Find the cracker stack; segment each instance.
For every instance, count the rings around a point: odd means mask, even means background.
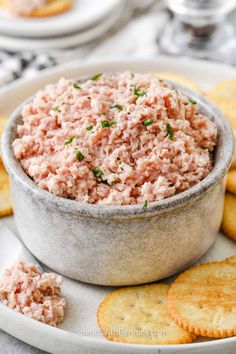
[[[138,286],[123,288],[119,289],[110,293],[103,301],[100,305],[97,313],[98,323],[102,331],[106,338],[112,341],[136,344],[177,344],[190,343],[196,336],[190,333],[179,326],[170,316],[167,311],[166,303],[169,289],[169,285],[163,284],[151,284],[149,285]]]
[[[236,79],[229,79],[231,80],[226,80],[217,84],[209,91],[207,95],[209,99],[217,105],[222,111],[228,119],[231,124],[234,133],[235,139],[235,151],[233,159],[230,170],[227,176],[227,181],[226,188],[228,193],[226,194],[224,212],[222,224],[222,228],[225,234],[235,241],[236,241]]]
[[[147,285],[122,288],[111,292],[100,304],[97,314],[98,323],[106,338],[113,341],[136,344],[180,344],[189,343],[199,336],[214,338],[222,338],[236,336],[236,255],[222,261],[207,263],[192,267],[178,276],[176,280],[170,285],[160,283]]]

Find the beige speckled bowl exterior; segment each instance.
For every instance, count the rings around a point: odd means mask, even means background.
[[[185,88],[175,85],[182,92],[198,101],[198,107],[216,122],[218,130],[218,143],[215,155],[215,164],[211,173],[202,181],[190,189],[180,194],[158,202],[150,203],[145,210],[142,205],[128,206],[101,206],[81,203],[52,195],[48,192],[40,189],[23,171],[19,162],[15,159],[11,146],[16,134],[16,125],[21,122],[21,106],[12,115],[4,135],[2,145],[4,162],[11,179],[15,218],[22,240],[28,248],[41,262],[60,273],[80,281],[103,285],[130,285],[151,282],[167,277],[186,267],[195,261],[205,253],[214,241],[220,226],[223,208],[225,186],[224,177],[229,167],[233,152],[233,138],[230,126],[226,120],[216,108],[204,98]]]

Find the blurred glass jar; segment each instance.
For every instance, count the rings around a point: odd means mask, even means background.
[[[174,19],[166,25],[160,40],[160,44],[164,52],[179,55],[186,55],[201,58],[209,59],[231,63],[236,63],[236,41],[234,29],[231,23],[226,20],[227,15],[236,7],[236,0],[166,0],[167,5],[174,15]]]

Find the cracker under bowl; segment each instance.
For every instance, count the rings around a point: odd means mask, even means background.
[[[143,205],[121,206],[106,206],[87,204],[59,197],[39,188],[23,171],[19,162],[13,154],[12,143],[16,136],[16,127],[21,121],[21,106],[12,114],[2,140],[3,157],[6,168],[10,175],[14,209],[16,223],[23,242],[36,258],[49,267],[60,273],[77,280],[89,283],[114,286],[139,284],[151,282],[170,276],[188,266],[199,258],[207,251],[214,241],[220,226],[223,210],[225,186],[224,178],[229,168],[233,153],[233,135],[229,124],[222,114],[206,99],[190,90],[178,85],[172,84],[175,88],[198,102],[198,108],[215,121],[218,131],[218,141],[214,157],[214,167],[207,177],[190,189],[166,199],[151,203],[144,210]]]

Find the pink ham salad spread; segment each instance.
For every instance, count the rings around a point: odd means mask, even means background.
[[[62,283],[62,277],[53,273],[44,273],[39,270],[38,266],[21,262],[19,262],[9,269],[6,269],[3,276],[0,281],[0,299],[5,305],[29,317],[49,325],[55,326],[63,320],[65,307],[66,303],[64,298],[60,297],[60,287]]]
[[[10,4],[12,12],[17,15],[23,14],[28,15],[34,10],[39,8],[45,4],[46,0],[8,0]]]
[[[31,102],[25,105],[22,111],[23,124],[18,126],[18,137],[13,144],[15,156],[19,159],[25,172],[42,188],[56,195],[86,203],[105,205],[126,205],[153,202],[172,196],[193,186],[209,174],[213,164],[211,153],[216,145],[217,131],[215,124],[206,116],[198,112],[197,103],[175,90],[171,89],[170,85],[150,75],[126,72],[117,75],[99,74],[83,82],[61,79],[56,85],[50,85],[38,92]]]

